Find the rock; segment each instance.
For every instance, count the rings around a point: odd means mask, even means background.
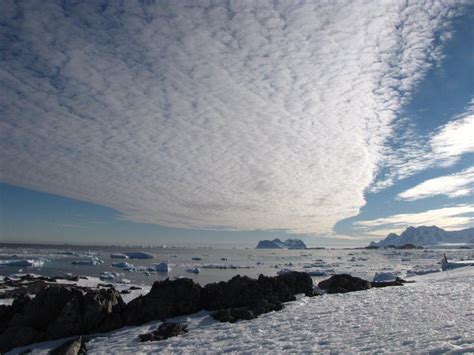
[[[155,282],[147,295],[141,296],[133,300],[127,305],[124,316],[126,324],[133,325],[138,325],[153,320],[162,320],[180,315],[194,313],[200,310],[199,303],[201,292],[201,287],[192,280],[187,278],[183,278],[171,281],[167,278],[165,281]]]
[[[221,322],[229,322],[233,323],[239,320],[250,320],[256,318],[256,315],[247,307],[242,308],[234,308],[219,310],[213,313],[212,312],[212,317],[217,320]]]
[[[357,291],[371,289],[371,283],[363,279],[346,274],[340,274],[338,275],[333,275],[330,279],[322,281],[318,285],[318,287],[324,290],[329,294],[338,293],[344,293]]]
[[[152,332],[138,335],[141,342],[150,341],[158,341],[167,339],[167,338],[176,336],[187,333],[187,325],[183,324],[171,323],[163,323],[157,330]]]
[[[86,354],[87,352],[87,348],[85,343],[82,338],[83,337],[78,337],[78,338],[70,340],[64,343],[58,347],[50,351],[50,355],[71,355]]]
[[[11,307],[15,308],[13,315],[8,321],[4,331],[0,336],[0,351],[5,352],[12,348],[29,344],[35,342],[57,339],[70,336],[95,332],[104,332],[119,328],[123,325],[121,315],[125,307],[124,303],[119,293],[114,289],[86,289],[75,286],[57,285],[50,285],[38,293],[30,302],[23,299],[18,305],[16,299]]]

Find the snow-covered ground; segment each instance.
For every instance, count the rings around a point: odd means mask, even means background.
[[[234,324],[216,322],[205,312],[174,319],[189,324],[189,333],[160,342],[139,343],[137,339],[138,335],[155,329],[162,323],[154,322],[138,327],[128,327],[109,333],[95,336],[87,345],[91,354],[114,353],[211,353],[231,352],[262,353],[312,352],[321,353],[446,353],[474,353],[474,267],[467,267],[446,272],[412,277],[417,282],[400,287],[393,287],[335,295],[326,295],[312,298],[302,297],[296,301],[288,303],[282,311],[265,314],[251,321],[241,321]],[[34,349],[32,354],[43,354],[63,341],[54,341],[16,349],[10,353],[19,353],[27,349]]]

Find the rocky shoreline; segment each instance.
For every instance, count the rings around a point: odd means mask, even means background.
[[[117,290],[112,287],[97,289],[57,283],[57,278],[36,278],[32,277],[17,281],[5,279],[3,284],[12,286],[4,288],[16,297],[12,305],[0,305],[0,352],[5,352],[17,347],[43,341],[114,330],[129,325],[140,325],[150,321],[167,319],[204,310],[210,311],[214,319],[224,322],[232,322],[252,319],[264,313],[281,310],[284,303],[295,300],[297,293],[312,297],[324,293],[341,293],[365,290],[373,287],[402,286],[404,281],[400,279],[390,282],[374,283],[347,275],[335,275],[314,287],[312,279],[308,273],[293,271],[274,277],[261,275],[256,279],[238,275],[226,282],[212,283],[202,287],[191,279],[185,278],[155,282],[149,293],[138,297],[126,304]],[[149,340],[160,339],[159,335],[143,338]],[[31,294],[37,295],[31,299]]]

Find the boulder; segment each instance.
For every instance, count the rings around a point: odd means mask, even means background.
[[[194,313],[200,310],[199,302],[201,294],[201,287],[192,280],[187,278],[184,278],[171,281],[168,279],[159,282],[155,282],[147,295],[141,296],[131,301],[127,306],[124,315],[125,323],[131,325],[138,325],[153,320],[160,320],[186,314]]]
[[[296,294],[303,293],[309,296],[313,296],[313,286],[311,277],[307,274],[302,272],[290,272],[276,277],[268,277],[261,274],[257,280],[244,276],[237,275],[227,282],[222,282],[209,284],[202,288],[200,304],[202,309],[211,310],[215,310],[246,307],[257,304],[263,300],[274,305],[294,300]],[[268,307],[272,310],[276,307]]]
[[[344,293],[357,291],[366,290],[371,288],[371,283],[363,279],[346,274],[333,275],[330,279],[322,281],[318,284],[318,287],[324,290],[329,294],[338,293]]]
[[[159,341],[167,339],[167,338],[176,336],[187,333],[187,324],[167,323],[162,323],[158,329],[152,332],[138,335],[141,342],[150,341]]]
[[[87,348],[85,343],[82,338],[83,337],[78,337],[78,338],[67,341],[51,351],[50,351],[49,355],[71,355],[86,354],[87,352]]]
[[[5,352],[12,348],[29,344],[35,342],[57,339],[70,336],[95,332],[104,332],[119,328],[123,325],[121,314],[126,307],[119,293],[114,289],[103,289],[97,290],[80,288],[76,286],[56,285],[50,285],[38,293],[30,302],[22,298],[21,305],[17,305],[17,300],[11,305],[13,314],[4,327],[4,331],[0,336],[0,351]]]

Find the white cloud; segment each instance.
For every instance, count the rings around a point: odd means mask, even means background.
[[[456,120],[450,122],[441,128],[434,136],[431,140],[431,148],[434,154],[441,159],[447,160],[449,164],[451,164],[459,159],[462,154],[470,153],[474,153],[474,100],[473,98],[470,108],[466,113]]]
[[[458,173],[427,180],[399,194],[398,197],[405,200],[415,200],[440,195],[445,195],[449,197],[455,197],[466,196],[472,194],[474,190],[474,167]]]
[[[440,208],[417,213],[399,214],[377,219],[354,222],[354,225],[358,228],[360,233],[366,235],[375,235],[384,236],[389,233],[400,233],[409,226],[430,226],[434,225],[449,230],[456,230],[470,227],[474,225],[474,204],[465,204],[455,206]]]
[[[460,2],[351,2],[208,2],[162,1],[150,6],[126,1],[122,10],[115,1],[103,7],[99,3],[17,2],[2,2],[2,53],[0,105],[3,111],[0,132],[1,181],[105,205],[121,211],[126,219],[175,227],[214,229],[283,229],[296,233],[326,233],[338,221],[357,214],[365,202],[362,194],[377,172],[385,139],[391,134],[391,122],[431,65],[442,57],[436,36],[446,30],[450,18],[460,11]]]
[[[472,98],[468,106],[464,112],[456,116],[446,124],[438,128],[434,133],[429,136],[421,136],[417,134],[411,124],[406,119],[398,121],[399,137],[398,141],[395,139],[392,145],[386,147],[382,164],[388,168],[376,181],[370,190],[374,192],[379,191],[394,184],[398,180],[405,178],[432,167],[448,167],[458,162],[462,155],[474,152],[474,98]]]

